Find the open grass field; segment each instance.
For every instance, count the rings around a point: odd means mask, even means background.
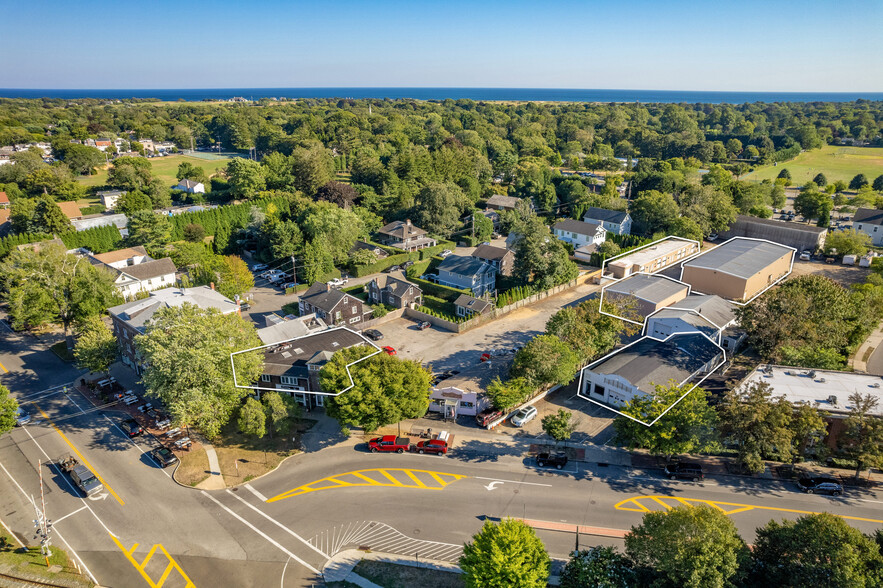
[[[170,186],[177,184],[176,175],[178,166],[182,161],[187,161],[196,166],[202,167],[210,177],[220,169],[224,168],[231,158],[225,157],[210,160],[183,155],[172,155],[164,157],[148,159],[151,163],[154,176],[161,179]],[[102,169],[96,175],[88,176],[81,176],[78,180],[84,185],[90,187],[106,185],[108,170]]]
[[[775,179],[783,168],[787,168],[792,176],[792,182],[796,185],[801,185],[809,181],[820,172],[824,173],[829,182],[840,180],[848,182],[859,173],[864,173],[870,182],[883,172],[883,148],[855,147],[841,147],[828,145],[820,149],[802,153],[792,160],[778,164],[760,167],[741,179],[751,181],[761,181],[765,179]]]

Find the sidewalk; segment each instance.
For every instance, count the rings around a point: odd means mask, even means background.
[[[868,337],[859,347],[854,354],[848,361],[848,366],[852,368],[857,372],[867,372],[867,363],[871,356],[883,341],[883,323],[881,323]]]
[[[356,574],[353,570],[358,563],[363,560],[379,561],[399,565],[429,569],[452,573],[463,573],[458,565],[446,561],[426,559],[422,559],[418,562],[410,557],[378,552],[368,552],[353,549],[340,552],[332,556],[326,563],[322,571],[325,582],[341,582],[346,581],[367,588],[380,587]]]

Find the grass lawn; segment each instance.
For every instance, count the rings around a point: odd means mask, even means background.
[[[384,562],[368,560],[362,560],[354,567],[354,572],[366,579],[385,588],[411,588],[417,586],[430,586],[434,588],[461,588],[465,586],[461,574],[431,569],[400,565]]]
[[[11,544],[13,548],[0,550],[0,573],[19,578],[52,585],[76,587],[90,587],[95,586],[87,578],[79,574],[71,560],[65,552],[56,546],[52,546],[49,561],[51,567],[57,566],[58,571],[54,573],[47,568],[45,558],[40,552],[39,546],[29,548],[24,552],[19,551],[18,544],[8,535],[0,534],[0,544],[3,538]]]
[[[187,452],[176,452],[181,462],[175,472],[175,479],[180,483],[184,485],[195,486],[204,480],[209,477],[209,462],[205,450],[201,448]]]
[[[51,346],[51,350],[60,358],[64,361],[69,362],[73,362],[75,358],[72,353],[68,350],[66,341],[61,341]]]
[[[230,158],[225,158],[210,160],[182,155],[171,155],[165,157],[148,159],[152,166],[153,175],[161,179],[165,183],[170,186],[177,184],[176,174],[178,166],[181,162],[186,161],[205,170],[206,174],[210,177],[220,169],[225,167]],[[100,169],[96,175],[79,177],[78,181],[87,187],[102,186],[106,184],[108,172],[106,169]]]
[[[775,179],[784,167],[791,172],[793,184],[798,186],[812,180],[814,176],[820,172],[824,173],[829,183],[841,180],[848,183],[857,173],[864,173],[870,183],[883,172],[883,148],[841,147],[828,145],[816,150],[800,153],[795,159],[785,162],[781,162],[776,166],[771,165],[759,167],[741,179],[752,181],[761,181],[765,179]]]
[[[285,458],[299,451],[301,435],[316,423],[309,419],[301,419],[293,432],[286,435],[275,434],[272,438],[268,435],[258,438],[241,434],[237,429],[235,422],[231,422],[222,432],[219,438],[212,442],[217,454],[221,471],[227,486],[235,486],[249,481],[272,470]]]

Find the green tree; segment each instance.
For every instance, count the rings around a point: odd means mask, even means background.
[[[12,252],[0,268],[3,299],[8,303],[8,313],[14,328],[19,329],[38,326],[57,321],[62,325],[64,334],[68,342],[68,349],[73,351],[72,324],[102,314],[114,299],[113,278],[109,272],[93,266],[84,258],[68,254],[64,246],[50,243],[38,248]]]
[[[204,284],[214,282],[216,289],[226,297],[233,299],[238,295],[242,295],[254,288],[254,276],[244,261],[237,256],[214,256],[201,263],[200,272],[206,275],[199,280]]]
[[[148,186],[153,178],[151,162],[142,157],[133,157],[126,156],[115,159],[109,171],[107,181],[109,185],[124,189],[130,191],[139,190]]]
[[[822,586],[834,588],[868,588],[883,585],[883,558],[877,545],[873,539],[847,524],[842,518],[828,513],[804,515],[796,520],[771,521],[758,529],[752,556],[752,585],[778,586],[784,588],[802,588],[808,586]]]
[[[237,425],[241,433],[261,438],[265,436],[267,431],[266,426],[266,422],[267,418],[263,406],[253,397],[249,396],[239,409],[239,413],[237,421]]]
[[[354,386],[346,392],[328,400],[326,412],[343,425],[351,425],[370,430],[405,419],[423,416],[428,408],[431,374],[416,361],[404,360],[382,353],[377,353],[373,347],[359,346],[337,351],[320,372],[320,384],[323,390],[330,392],[340,392],[351,385],[346,365],[374,354],[370,357],[349,368]]]
[[[186,179],[202,183],[207,186],[209,179],[205,171],[202,167],[194,165],[187,161],[179,163],[176,174],[176,179],[180,181]]]
[[[514,246],[515,256],[514,275],[524,283],[529,283],[538,290],[545,290],[578,277],[578,268],[571,260],[562,242],[555,238],[546,224],[529,210],[512,224],[511,231],[519,237]]]
[[[721,435],[737,447],[739,463],[748,471],[752,473],[763,471],[764,467],[763,459],[771,457],[783,461],[788,461],[792,455],[793,432],[792,427],[792,405],[783,397],[773,399],[771,386],[766,382],[754,382],[741,389],[727,391],[719,409],[720,427]]]
[[[226,170],[231,193],[235,196],[239,198],[249,199],[255,197],[258,193],[266,188],[266,182],[264,174],[264,168],[257,162],[252,160],[241,158],[234,158],[228,164]]]
[[[283,190],[292,188],[293,184],[292,169],[291,159],[285,154],[278,152],[273,152],[263,157],[261,164],[264,168],[264,172],[267,188],[273,190]]]
[[[827,424],[825,420],[826,413],[807,403],[800,403],[795,407],[791,422],[791,428],[793,435],[792,453],[797,458],[802,458],[806,456],[807,450],[810,447],[823,440],[827,432]]]
[[[144,246],[153,257],[163,257],[167,246],[171,239],[171,224],[167,216],[155,213],[149,210],[139,210],[129,216],[127,226],[129,235],[128,240],[131,244]]]
[[[631,449],[646,448],[653,455],[665,457],[668,463],[674,455],[712,451],[718,446],[716,430],[717,418],[714,409],[707,404],[708,392],[700,387],[690,390],[693,385],[689,383],[679,386],[672,382],[667,386],[657,384],[653,395],[639,395],[620,408],[621,412],[632,417],[618,416],[613,422],[619,441]],[[659,417],[650,427],[644,424],[652,422]]]
[[[561,588],[631,588],[636,585],[636,579],[628,558],[618,552],[614,547],[604,546],[597,546],[589,549],[573,552],[561,574],[560,583]]]
[[[873,190],[879,192],[883,192],[883,174],[876,176],[873,182],[872,186]]]
[[[205,229],[201,224],[191,223],[184,227],[183,232],[183,236],[186,241],[194,243],[199,243],[203,241],[206,235]]]
[[[308,239],[315,242],[320,240],[326,246],[335,263],[343,264],[348,260],[350,251],[362,232],[362,221],[355,213],[349,210],[345,210],[336,205],[325,202],[319,202],[312,206],[302,219],[301,226]]]
[[[234,385],[231,353],[261,346],[253,324],[234,313],[225,315],[215,308],[203,309],[190,304],[159,309],[146,326],[144,334],[136,337],[135,343],[147,366],[142,378],[149,396],[160,399],[167,408],[178,425],[197,425],[208,438],[216,437],[238,407],[247,391]],[[233,355],[237,381],[240,386],[248,386],[257,381],[263,370],[263,357],[259,351]]]
[[[497,410],[506,411],[526,400],[533,390],[529,383],[523,378],[511,378],[505,382],[501,381],[499,377],[495,377],[488,385],[486,391],[494,406]]]
[[[862,172],[853,177],[849,184],[849,189],[854,190],[858,190],[865,186],[869,185],[869,182],[866,177]]]
[[[358,196],[358,192],[349,184],[334,181],[330,181],[318,187],[316,194],[318,199],[329,202],[345,209],[350,209],[354,204]]]
[[[94,169],[105,162],[105,156],[100,150],[94,147],[76,144],[71,144],[64,150],[63,159],[65,163],[75,174],[86,175],[91,174]]]
[[[466,543],[459,564],[463,572],[463,581],[468,588],[545,588],[549,577],[550,559],[541,540],[537,537],[533,529],[521,521],[510,519],[506,519],[497,524],[486,520],[480,532],[473,536],[473,540]]]
[[[565,385],[572,381],[577,371],[579,359],[575,352],[564,342],[554,335],[539,335],[532,340],[516,353],[510,373],[514,377],[523,377],[534,387],[551,384]]]
[[[637,328],[623,321],[601,313],[597,303],[593,301],[563,308],[551,317],[546,324],[546,334],[556,336],[567,344],[577,355],[579,363],[583,363],[595,357],[611,351],[619,342],[622,334],[631,335],[637,332]],[[605,312],[611,312],[611,308],[604,308]]]
[[[270,427],[271,437],[274,431],[279,434],[286,434],[290,432],[292,423],[292,419],[296,418],[300,415],[299,407],[291,396],[286,395],[285,398],[276,392],[266,392],[262,394],[263,408],[266,415],[266,421],[272,426]]]
[[[472,217],[472,221],[474,224],[474,232],[476,239],[480,242],[490,241],[494,231],[493,221],[489,218],[480,212],[473,212]]]
[[[312,148],[299,148],[294,150],[291,156],[292,172],[292,177],[295,188],[310,196],[315,195],[320,186],[325,185],[331,181],[334,171],[333,159],[328,151],[320,145]]]
[[[107,373],[111,365],[118,359],[118,344],[112,332],[98,316],[92,316],[83,321],[74,349],[74,355],[79,365],[94,373]]]
[[[671,194],[666,194],[655,190],[651,190],[640,193],[631,206],[630,214],[633,220],[635,232],[648,235],[660,232],[668,233],[670,229],[674,224],[679,215],[679,208]]]
[[[557,413],[547,415],[542,418],[542,427],[544,432],[551,437],[558,443],[565,442],[570,439],[576,427],[577,423],[573,418],[573,414],[565,409],[559,409]]]
[[[0,435],[1,435],[13,429],[16,423],[16,416],[19,406],[18,402],[15,398],[11,397],[8,389],[0,383]]]
[[[50,196],[43,195],[36,197],[35,202],[32,224],[28,229],[33,232],[43,232],[49,234],[59,234],[73,230],[70,220]]]
[[[721,588],[737,585],[747,566],[750,553],[732,521],[720,511],[709,507],[680,506],[666,511],[649,512],[645,514],[641,525],[632,528],[625,538],[626,553],[638,570],[647,580],[643,585],[665,588]]]
[[[417,221],[420,226],[439,234],[444,237],[449,237],[460,224],[460,215],[466,201],[460,187],[452,183],[432,183],[421,189],[416,198],[418,219]]]
[[[153,204],[150,198],[139,190],[131,190],[122,195],[118,200],[115,207],[118,211],[129,216],[137,211],[142,210],[153,211]]]
[[[825,188],[828,184],[827,178],[824,174],[820,172],[814,177],[812,181],[820,188]]]
[[[785,180],[785,186],[791,186],[792,176],[790,172],[787,168],[783,168],[776,177],[776,178]]]
[[[797,213],[808,219],[830,220],[830,213],[833,209],[833,200],[831,196],[824,192],[820,192],[814,183],[809,183],[801,188],[800,192],[794,201],[794,208]]]
[[[846,426],[838,441],[839,448],[856,463],[855,479],[857,479],[865,468],[879,466],[883,461],[883,424],[878,417],[873,416],[876,412],[879,401],[874,395],[870,394],[865,395],[855,392],[848,397],[852,408],[846,420]]]
[[[866,254],[872,245],[871,238],[867,233],[857,231],[853,229],[832,232],[828,234],[825,240],[825,249],[828,251],[836,250],[837,255],[848,255],[852,254],[861,256]]]

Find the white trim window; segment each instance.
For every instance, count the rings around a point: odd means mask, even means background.
[[[270,382],[271,380],[270,376],[266,374],[262,374],[261,377],[261,382]]]
[[[280,378],[280,382],[283,386],[284,385],[296,386],[298,382],[296,377],[288,376],[281,376]]]

